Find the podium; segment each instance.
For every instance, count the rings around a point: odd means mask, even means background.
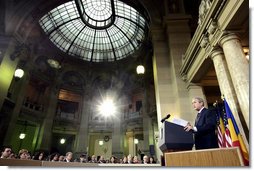
[[[160,135],[161,135],[159,140],[158,143],[160,149],[163,153],[168,152],[183,151],[188,150],[192,150],[193,144],[194,144],[193,135],[192,131],[186,132],[184,129],[184,127],[170,122],[165,121],[162,126],[160,131]]]

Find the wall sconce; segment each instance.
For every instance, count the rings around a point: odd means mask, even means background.
[[[145,73],[145,69],[143,65],[138,65],[136,69],[137,74],[144,74]]]
[[[102,146],[103,144],[103,140],[99,140],[99,145]]]
[[[63,138],[60,139],[60,144],[63,144],[67,141]]]
[[[134,139],[134,144],[138,144],[139,143],[138,139]]]
[[[19,68],[15,70],[14,76],[16,80],[18,80],[22,78],[24,74],[24,71],[21,69]]]
[[[20,133],[19,138],[19,139],[23,140],[25,138],[26,134],[24,133]]]

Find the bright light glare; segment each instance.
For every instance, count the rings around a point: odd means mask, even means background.
[[[22,78],[24,74],[24,71],[21,69],[19,68],[15,70],[14,76],[18,78]]]
[[[60,144],[64,144],[66,140],[63,138],[61,139],[60,140]]]
[[[99,107],[99,111],[102,115],[107,116],[113,115],[115,112],[115,106],[112,100],[110,99],[106,99]]]
[[[24,139],[26,135],[25,133],[20,133],[19,137],[20,139]]]
[[[100,147],[102,144],[103,146],[103,141],[101,139],[99,142]]]
[[[138,65],[136,69],[137,74],[144,74],[145,73],[145,69],[143,65]]]

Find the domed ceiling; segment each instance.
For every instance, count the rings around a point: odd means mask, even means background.
[[[64,52],[74,57],[93,62],[110,62],[123,59],[131,55],[141,48],[143,42],[146,38],[148,31],[148,22],[142,14],[142,11],[140,12],[132,7],[119,0],[73,0],[60,5],[53,9],[46,14],[39,20],[39,24],[52,42],[60,49]]]

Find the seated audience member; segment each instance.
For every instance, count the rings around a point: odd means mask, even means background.
[[[137,164],[141,162],[139,161],[137,156],[134,156],[133,159],[133,164]]]
[[[17,159],[18,158],[16,154],[12,151],[9,157],[7,158],[10,159]]]
[[[109,163],[117,163],[116,158],[115,156],[111,156],[110,159]]]
[[[45,153],[46,152],[41,151],[37,151],[34,156],[33,160],[36,160],[45,161],[47,157]]]
[[[88,164],[91,160],[91,156],[88,155],[87,158],[87,159]]]
[[[26,158],[27,159],[29,160],[32,159],[31,153],[29,151]]]
[[[97,160],[95,155],[92,155],[91,160],[90,159],[89,163],[97,163]]]
[[[72,162],[73,153],[71,152],[67,152],[65,157],[64,162]]]
[[[54,153],[52,153],[49,158],[49,161],[53,162],[57,162],[59,160],[59,156],[60,154],[56,152]]]
[[[147,155],[144,155],[143,160],[143,164],[148,164],[149,163],[149,159]]]
[[[59,160],[57,161],[62,162],[63,162],[65,158],[65,156],[61,155],[59,156]]]
[[[133,162],[132,155],[130,153],[127,157],[127,162],[128,164],[132,164]]]
[[[18,158],[22,160],[26,160],[29,159],[29,155],[31,159],[31,157],[27,149],[21,149],[18,154]]]
[[[12,150],[10,147],[3,147],[3,149],[1,151],[1,157],[0,158],[9,158],[11,154]]]
[[[152,164],[156,163],[156,162],[152,156],[149,158],[149,163]]]
[[[126,156],[124,156],[122,162],[122,164],[128,164],[128,160]]]
[[[103,155],[101,155],[98,161],[98,163],[106,163],[106,162]]]
[[[86,155],[85,154],[81,154],[79,158],[75,159],[74,162],[86,163],[86,157],[85,159]]]

